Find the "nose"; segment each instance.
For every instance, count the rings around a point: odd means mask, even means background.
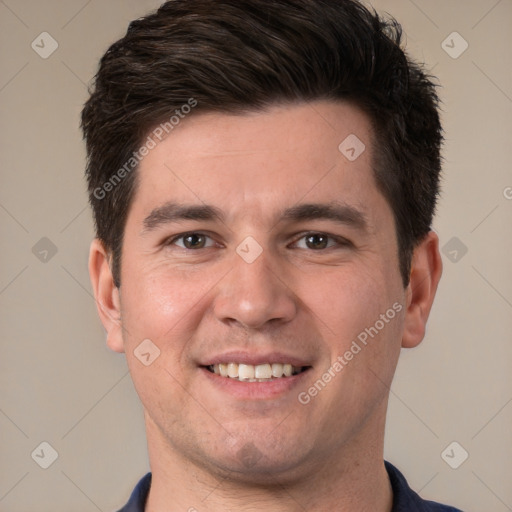
[[[285,280],[275,261],[273,262],[269,252],[264,250],[255,261],[248,263],[236,253],[233,256],[232,269],[219,284],[219,289],[214,301],[214,312],[216,317],[224,323],[236,323],[247,329],[260,329],[270,323],[286,323],[293,319],[297,311],[297,298]]]

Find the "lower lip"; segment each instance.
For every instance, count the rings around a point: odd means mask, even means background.
[[[223,377],[208,370],[204,367],[200,368],[202,372],[212,385],[218,388],[222,391],[230,394],[236,398],[244,400],[267,400],[281,397],[288,393],[302,381],[309,372],[309,368],[301,373],[287,377],[272,379],[267,382],[255,382],[241,381],[227,377]]]

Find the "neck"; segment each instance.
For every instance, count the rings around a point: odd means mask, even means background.
[[[194,463],[171,446],[154,423],[146,417],[150,464],[152,471],[152,482],[145,512],[224,512],[229,509],[244,512],[295,512],[302,510],[313,512],[332,510],[343,512],[391,512],[393,495],[383,460],[383,434],[369,437],[364,431],[347,447],[316,463],[306,463],[303,469],[293,475],[276,475],[266,484],[255,484],[242,480],[235,475],[226,473]],[[383,428],[373,429],[383,433]]]

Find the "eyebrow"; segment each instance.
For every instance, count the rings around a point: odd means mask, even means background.
[[[223,221],[224,216],[221,210],[216,207],[208,205],[185,205],[172,202],[169,202],[152,210],[150,214],[144,219],[143,224],[144,228],[143,233],[155,230],[162,225],[169,223],[182,221],[184,220]]]
[[[292,222],[308,221],[321,219],[333,221],[356,228],[362,231],[368,231],[368,222],[365,214],[356,208],[347,204],[338,202],[325,203],[312,203],[297,205],[287,209],[282,213],[281,220]]]
[[[332,202],[330,203],[310,203],[293,206],[282,211],[279,217],[279,222],[297,222],[323,219],[330,220],[365,231],[369,228],[365,214],[356,208],[344,203]],[[178,222],[186,220],[219,221],[223,223],[225,218],[223,212],[217,207],[210,205],[187,205],[172,202],[168,202],[154,209],[143,221],[143,234],[152,231],[167,223]]]

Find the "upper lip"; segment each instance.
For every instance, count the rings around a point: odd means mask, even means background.
[[[306,359],[282,352],[272,352],[258,353],[243,351],[230,351],[224,353],[211,356],[201,363],[201,366],[209,366],[222,363],[240,363],[254,366],[267,363],[288,363],[297,367],[310,366],[312,361]]]

